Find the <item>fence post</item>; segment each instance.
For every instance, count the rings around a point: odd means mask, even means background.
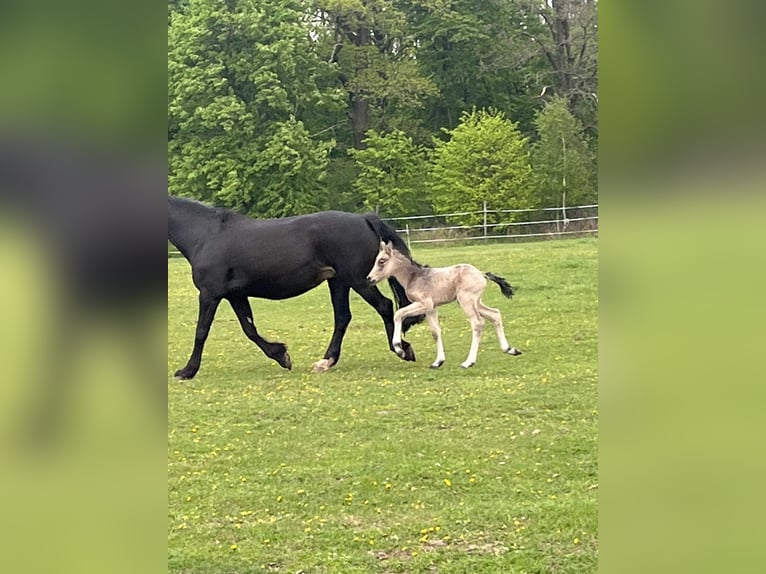
[[[406,223],[406,233],[408,249],[411,251],[411,244],[410,235],[410,231],[408,223]]]
[[[485,200],[483,203],[483,235],[485,239],[487,236],[487,203]]]

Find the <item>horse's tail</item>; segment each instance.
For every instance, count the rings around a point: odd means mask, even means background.
[[[375,213],[369,213],[364,215],[366,222],[382,242],[391,242],[394,248],[411,258],[410,249],[393,228],[384,222]],[[407,297],[404,288],[394,277],[390,277],[389,281],[394,297],[397,309],[407,306],[411,303]],[[419,315],[405,318],[402,325],[403,331],[405,334],[410,327],[421,322],[425,319],[425,315]]]
[[[514,293],[513,287],[503,278],[488,272],[484,274],[486,278],[498,284],[500,288],[503,295],[508,298],[512,297]]]

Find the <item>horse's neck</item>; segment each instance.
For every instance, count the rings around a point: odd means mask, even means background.
[[[170,201],[168,208],[168,238],[184,255],[188,255],[192,251],[208,237],[218,230],[220,223],[212,210],[202,205],[180,201]]]

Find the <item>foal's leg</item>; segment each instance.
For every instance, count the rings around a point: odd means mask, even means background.
[[[431,364],[431,368],[435,369],[440,367],[445,362],[445,356],[440,326],[438,320],[438,314],[435,308],[433,310],[427,313],[426,317],[434,339],[436,343],[437,351],[437,355],[435,361]]]
[[[501,350],[505,353],[512,355],[520,355],[521,351],[515,347],[511,347],[506,338],[502,322],[502,317],[499,310],[488,306],[479,301],[478,306],[478,310],[481,315],[489,320],[495,327]]]
[[[216,297],[211,297],[200,293],[199,300],[199,313],[195,335],[195,340],[192,353],[185,367],[176,371],[175,377],[184,380],[192,379],[199,370],[203,348],[206,340],[217,309],[221,299]]]
[[[394,310],[392,301],[385,297],[375,285],[370,287],[364,288],[353,287],[354,289],[368,304],[372,306],[384,321],[385,329],[390,350],[395,352],[392,341],[394,329]],[[407,341],[401,340],[401,347],[404,352],[403,360],[412,361],[416,360],[415,353],[411,346]]]
[[[420,302],[414,302],[409,305],[398,309],[394,315],[394,331],[392,337],[392,342],[394,350],[400,358],[405,358],[405,352],[403,348],[403,343],[401,338],[402,332],[402,323],[405,318],[425,314],[433,308],[433,307]]]
[[[254,323],[250,303],[246,297],[229,297],[228,299],[239,321],[241,327],[246,336],[258,346],[264,353],[268,357],[274,360],[282,367],[291,370],[292,365],[290,357],[284,344],[280,342],[270,342],[262,338],[258,333]]]
[[[348,326],[352,318],[349,303],[349,295],[350,287],[342,283],[335,279],[329,279],[328,282],[334,314],[334,331],[329,345],[323,359],[318,361],[313,364],[312,372],[321,372],[326,371],[337,363],[340,357],[342,341]]]
[[[466,368],[472,367],[476,363],[479,345],[483,331],[484,321],[478,311],[478,297],[469,297],[471,298],[458,299],[459,303],[466,314],[471,324],[472,332],[472,341],[468,357],[460,366]]]

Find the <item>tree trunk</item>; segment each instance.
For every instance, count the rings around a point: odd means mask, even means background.
[[[369,127],[369,106],[367,101],[365,101],[361,95],[353,92],[349,94],[349,102],[350,106],[349,113],[352,128],[353,140],[353,145],[355,149],[365,149],[364,139],[365,134]],[[360,27],[352,36],[355,45],[359,47],[368,45],[371,41],[369,30],[365,27]]]
[[[369,126],[369,108],[368,103],[355,94],[349,94],[350,104],[350,109],[349,114],[351,122],[353,135],[353,145],[355,149],[363,149],[367,148],[364,142],[365,134]]]

